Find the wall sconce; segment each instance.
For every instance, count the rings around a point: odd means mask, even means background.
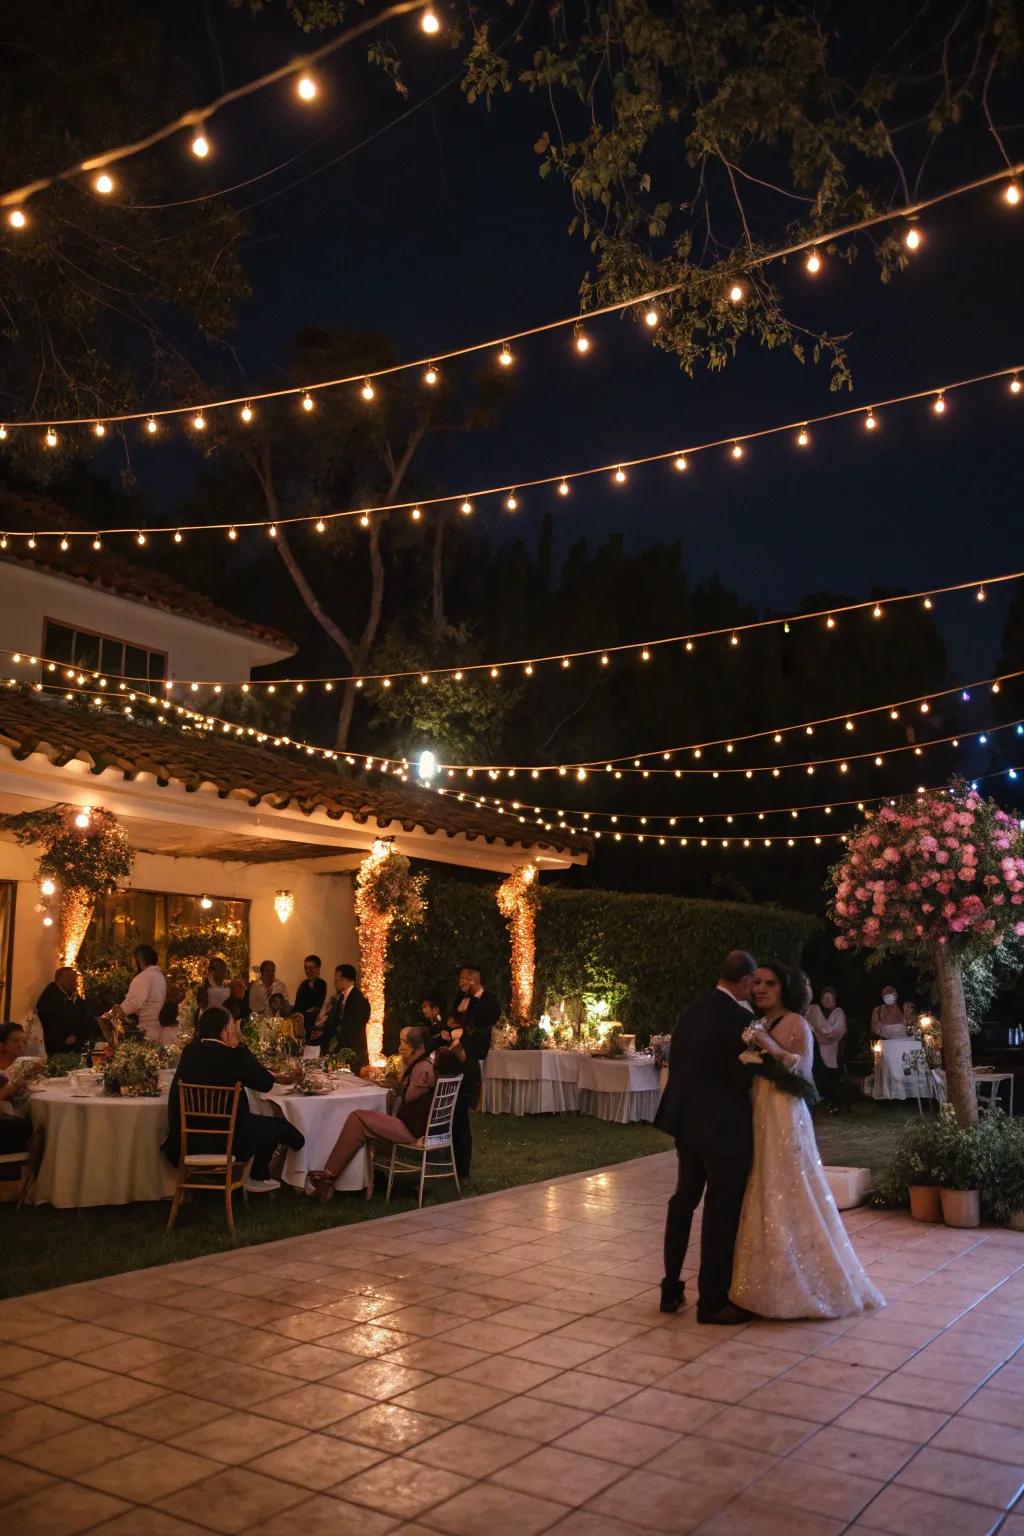
[[[274,910],[280,922],[285,925],[293,913],[295,902],[293,893],[289,890],[278,890],[275,895],[274,902]]]

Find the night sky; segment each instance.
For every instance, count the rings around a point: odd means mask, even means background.
[[[401,35],[410,98],[404,102],[356,48],[317,71],[322,94],[314,108],[300,108],[282,87],[224,113],[211,124],[216,153],[207,165],[184,167],[184,191],[230,185],[302,152],[294,166],[235,195],[253,228],[243,256],[255,290],[241,317],[238,354],[249,373],[272,378],[290,336],[304,324],[384,331],[395,338],[398,357],[414,357],[572,313],[589,253],[567,230],[571,209],[564,184],[539,178],[532,145],[548,122],[545,104],[516,90],[489,111],[466,103],[454,82],[456,57],[409,26]],[[829,393],[827,370],[746,343],[725,372],[688,379],[636,323],[611,316],[588,328],[594,345],[586,361],[576,357],[568,330],[516,346],[516,397],[494,428],[433,447],[424,472],[447,492],[664,450],[1024,362],[1019,276],[1024,256],[1024,205],[1013,213],[991,189],[952,202],[923,219],[924,244],[907,271],[885,286],[867,249],[852,268],[832,260],[814,281],[794,262],[782,274],[791,312],[800,322],[848,334],[855,392]],[[684,478],[664,464],[635,472],[626,490],[595,479],[564,502],[548,488],[526,494],[514,519],[496,501],[479,509],[478,523],[496,537],[532,537],[543,511],[557,514],[562,549],[585,533],[596,542],[617,529],[634,545],[679,538],[692,580],[718,573],[747,602],[780,611],[815,589],[866,597],[877,584],[915,588],[995,574],[1024,564],[1019,525],[1019,446],[1024,394],[1011,399],[1004,381],[957,394],[940,422],[925,402],[888,411],[870,439],[858,419],[818,429],[811,450],[799,452],[788,437],[752,447],[739,466],[720,451],[699,458]],[[216,54],[197,5],[192,46],[200,89],[217,94],[221,61],[229,86],[302,51],[307,42],[286,16],[210,9]],[[956,598],[939,609],[953,680],[986,674],[997,652],[1005,602],[994,594],[987,606]],[[985,135],[966,130],[956,145],[936,150],[921,190],[927,193],[996,168],[995,149]],[[143,487],[166,512],[186,493],[200,457],[179,447],[135,459]]]

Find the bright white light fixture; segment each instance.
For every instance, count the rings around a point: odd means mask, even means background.
[[[282,924],[286,924],[292,915],[295,903],[294,894],[289,890],[277,890],[274,899],[274,907],[275,913]]]

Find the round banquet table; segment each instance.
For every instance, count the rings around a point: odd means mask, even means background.
[[[579,1109],[583,1113],[616,1123],[650,1122],[654,1119],[662,1092],[662,1079],[660,1069],[652,1057],[601,1059],[583,1055],[580,1059],[579,1092]]]
[[[525,1050],[491,1050],[483,1063],[482,1113],[520,1115],[575,1112],[578,1106],[578,1091],[581,1057],[579,1052],[550,1049]]]
[[[173,1195],[175,1174],[159,1151],[167,1132],[167,1093],[149,1099],[101,1096],[73,1097],[68,1083],[32,1093],[30,1111],[34,1126],[46,1130],[45,1152],[32,1197],[35,1204],[49,1203],[62,1209],[159,1200]]]
[[[872,1096],[875,1100],[929,1099],[936,1095],[932,1075],[926,1063],[921,1042],[913,1037],[884,1038],[873,1043],[874,1065]]]
[[[357,1110],[385,1111],[387,1106],[387,1089],[352,1076],[351,1082],[322,1095],[304,1095],[289,1091],[278,1084],[265,1095],[248,1091],[251,1108],[262,1114],[281,1114],[303,1134],[306,1143],[300,1151],[288,1150],[280,1177],[285,1183],[303,1189],[309,1171],[323,1168],[349,1115]],[[364,1158],[360,1155],[352,1159],[335,1182],[335,1188],[341,1190],[358,1190],[364,1187]]]

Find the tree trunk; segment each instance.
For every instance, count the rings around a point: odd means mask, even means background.
[[[935,970],[938,984],[943,1063],[946,1074],[948,1101],[952,1105],[959,1125],[965,1127],[976,1124],[978,1119],[977,1096],[973,1076],[970,1039],[960,963],[951,957],[946,945],[936,945],[934,955]]]

